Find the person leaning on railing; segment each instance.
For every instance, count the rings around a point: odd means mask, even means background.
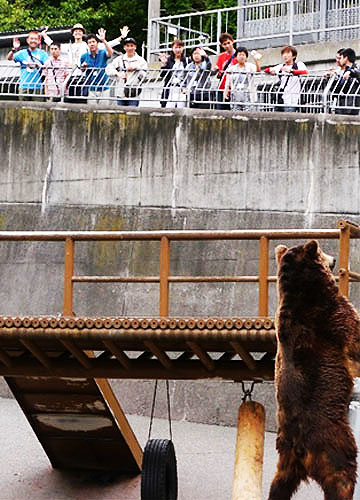
[[[231,109],[236,110],[246,110],[248,111],[252,109],[251,103],[255,103],[257,99],[254,77],[254,73],[261,72],[261,66],[260,68],[258,53],[253,54],[256,64],[248,62],[248,50],[244,47],[238,47],[235,52],[236,65],[231,65],[226,72],[226,80],[224,92],[224,98],[226,101],[230,95]]]
[[[186,98],[185,94],[181,92],[180,86],[186,66],[191,62],[191,59],[185,56],[184,49],[184,41],[176,39],[171,43],[172,50],[169,56],[163,53],[159,54],[159,58],[162,63],[160,76],[165,79],[160,101],[161,107],[176,108],[184,107]]]
[[[333,94],[337,99],[337,105],[335,109],[335,114],[357,115],[359,114],[360,100],[360,69],[355,65],[356,57],[355,51],[352,48],[342,49],[340,56],[339,65],[342,69],[338,77],[339,77],[333,90]]]
[[[144,81],[148,67],[146,60],[144,58],[137,54],[136,49],[137,45],[135,39],[129,37],[124,40],[124,46],[125,54],[122,54],[114,59],[108,66],[106,70],[107,74],[108,75],[116,79],[116,94],[118,97],[117,104],[123,106],[138,106],[140,102],[138,98],[142,90],[141,85]]]
[[[28,47],[19,51],[20,43],[16,37],[13,41],[13,47],[8,54],[7,59],[20,64],[19,99],[22,100],[32,100],[33,95],[43,95],[42,71],[42,67],[49,57],[45,51],[39,48],[39,46],[41,39],[40,33],[36,31],[30,31],[26,39]],[[46,98],[38,97],[35,99],[43,101]]]
[[[297,49],[293,46],[286,46],[280,51],[284,62],[271,68],[266,68],[264,71],[273,75],[279,75],[279,88],[277,92],[279,106],[276,107],[276,111],[293,112],[297,111],[297,107],[299,103],[301,87],[300,75],[306,75],[308,72],[304,63],[300,61],[296,61],[297,55]]]
[[[211,63],[204,49],[200,47],[194,47],[191,53],[192,62],[185,67],[183,82],[181,84],[181,91],[187,95],[187,100],[190,104],[190,108],[200,108],[205,109],[210,107],[211,71]]]

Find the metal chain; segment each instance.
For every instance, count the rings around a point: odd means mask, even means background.
[[[151,411],[150,420],[149,431],[148,436],[148,440],[150,440],[151,436],[152,426],[153,424],[155,407],[157,392],[158,384],[158,380],[155,380],[154,390],[153,395]],[[172,442],[172,434],[171,413],[170,397],[169,384],[169,380],[166,380],[167,405],[168,415],[169,431],[170,439]]]
[[[250,402],[252,399],[252,394],[254,389],[255,383],[255,381],[252,382],[249,388],[247,388],[245,387],[245,383],[242,381],[241,380],[242,390],[244,394],[242,401],[244,402],[248,399]]]

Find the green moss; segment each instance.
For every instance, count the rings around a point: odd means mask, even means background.
[[[103,241],[99,241],[91,245],[91,255],[92,263],[99,274],[104,273],[118,273],[121,249],[121,242]],[[119,216],[111,214],[105,214],[97,218],[94,228],[95,231],[120,231],[124,225],[124,219]]]
[[[5,216],[0,214],[0,230],[5,230],[6,228],[6,220]]]

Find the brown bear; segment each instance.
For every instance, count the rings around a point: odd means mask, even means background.
[[[359,367],[360,339],[360,319],[350,302],[339,293],[332,271],[336,260],[322,251],[317,241],[313,240],[308,243],[290,248],[281,245],[276,248],[278,297],[279,301],[276,317],[276,328],[278,345],[275,372],[275,382],[277,398],[278,435],[276,444],[279,455],[277,470],[270,489],[269,500],[289,500],[302,480],[313,479],[322,487],[326,500],[352,500],[356,478],[356,444],[348,422],[347,412],[353,385],[353,376]]]

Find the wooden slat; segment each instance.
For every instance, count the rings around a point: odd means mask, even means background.
[[[236,341],[233,341],[229,343],[244,362],[245,362],[247,366],[251,371],[255,371],[256,369],[256,363],[255,361],[249,353],[244,349],[240,343]]]
[[[6,352],[2,349],[0,349],[0,361],[6,365],[7,367],[11,367],[13,363],[11,359]]]
[[[206,368],[209,371],[213,371],[215,368],[215,364],[214,362],[208,354],[208,353],[201,348],[197,343],[189,341],[185,342],[190,348],[198,357],[202,363]]]
[[[81,364],[83,366],[88,369],[92,368],[92,363],[88,356],[72,341],[70,340],[63,340],[61,339],[60,341],[73,355]]]
[[[165,368],[170,369],[172,368],[173,364],[171,360],[166,353],[160,349],[159,348],[153,341],[144,341],[144,345],[156,356]]]
[[[113,342],[109,340],[104,340],[103,343],[108,350],[113,354],[123,367],[129,370],[131,367],[131,361],[125,353]]]
[[[51,362],[50,360],[44,352],[33,342],[28,340],[22,339],[20,341],[38,360],[42,365],[49,369],[51,369]]]

